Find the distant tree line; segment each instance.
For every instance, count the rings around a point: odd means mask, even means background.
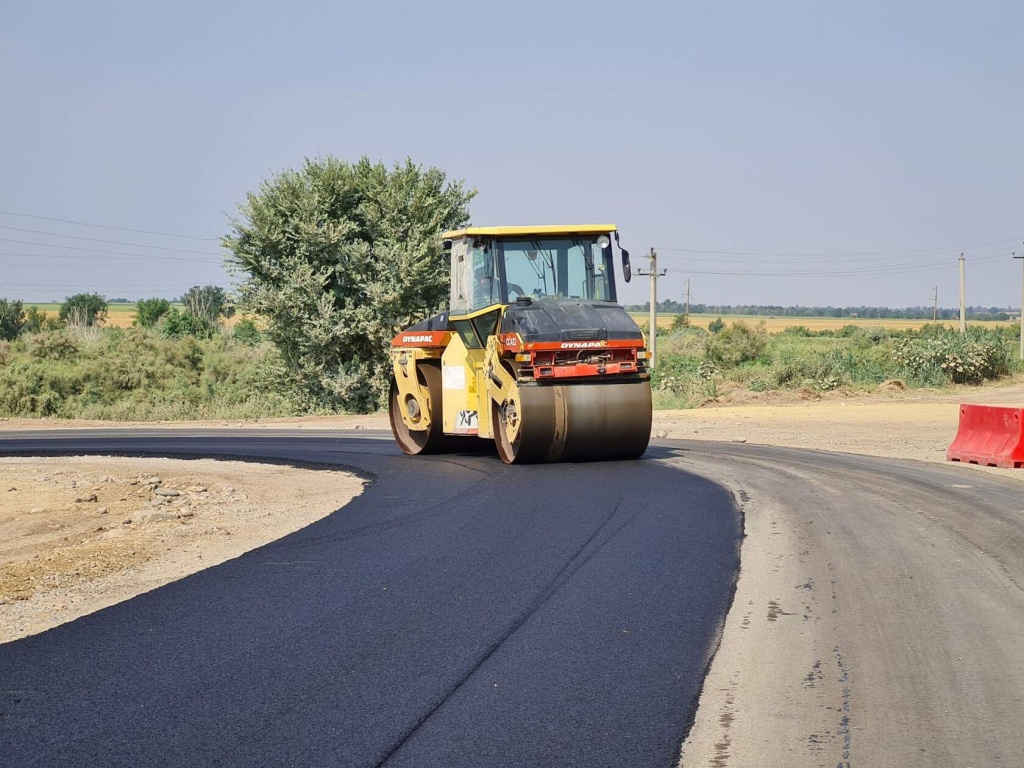
[[[141,299],[137,301],[134,325],[156,329],[166,336],[176,338],[191,336],[202,338],[212,338],[220,326],[220,320],[234,316],[235,307],[223,287],[212,285],[192,287],[177,300],[184,307],[181,311],[164,298]],[[101,326],[107,318],[109,301],[97,293],[80,293],[68,297],[61,303],[56,318],[34,306],[26,306],[22,301],[0,298],[0,341],[10,341],[23,334]],[[252,337],[259,334],[254,324],[249,318],[239,322],[242,334]]]
[[[717,305],[690,303],[690,314],[742,315],[786,317],[819,317],[842,318],[855,317],[875,319],[901,319],[930,320],[933,316],[933,308],[929,306],[898,308],[859,306],[840,307],[760,305]],[[1009,321],[1011,311],[1016,315],[1016,311],[1007,308],[970,306],[966,308],[967,319],[978,321]],[[658,312],[669,314],[679,314],[687,311],[684,303],[669,299],[657,303]],[[959,320],[959,308],[939,308],[936,314],[937,320]],[[630,311],[649,312],[650,302],[627,306]]]

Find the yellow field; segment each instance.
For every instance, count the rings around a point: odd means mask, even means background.
[[[804,326],[813,331],[836,330],[848,325],[867,327],[882,327],[895,330],[906,329],[919,329],[931,320],[881,319],[850,317],[840,318],[818,317],[778,317],[734,315],[691,314],[690,321],[693,326],[706,329],[709,323],[720,317],[726,323],[743,321],[754,324],[764,321],[769,333],[778,333],[791,326]],[[132,326],[136,309],[134,304],[110,304],[104,326],[124,328]],[[971,326],[996,327],[1007,325],[1019,327],[1019,321],[969,321]],[[676,315],[669,313],[659,313],[657,325],[661,328],[670,328]],[[56,316],[59,310],[59,304],[35,304],[39,309],[51,316]],[[647,325],[648,313],[630,312],[638,324]],[[237,314],[223,322],[231,328],[245,315]],[[939,322],[953,328],[959,326],[956,321]],[[175,304],[180,310],[182,305]]]
[[[769,333],[779,333],[788,327],[803,326],[813,331],[836,330],[848,325],[867,327],[882,327],[895,330],[908,329],[918,329],[932,321],[928,320],[917,320],[889,318],[884,319],[848,317],[842,318],[816,317],[769,317],[765,316],[690,314],[690,322],[692,326],[703,328],[720,316],[725,323],[740,321],[755,324],[763,320]],[[1010,325],[1016,327],[1020,324],[1015,321],[968,321],[973,326],[996,327]],[[658,328],[670,328],[676,315],[658,313]],[[649,318],[648,313],[630,312],[631,316],[640,324],[646,324]],[[956,321],[939,322],[953,328],[959,327]]]
[[[127,328],[132,326],[136,313],[136,305],[132,303],[110,303],[108,307],[106,318],[101,327],[108,327]],[[25,305],[25,310],[31,305],[46,313],[47,316],[56,317],[59,312],[60,304],[41,304]],[[244,315],[236,314],[231,318],[222,321],[226,327],[233,327]],[[178,304],[171,305],[182,311],[184,305]]]

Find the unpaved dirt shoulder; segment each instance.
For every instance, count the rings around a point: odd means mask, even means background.
[[[43,631],[238,556],[299,529],[343,507],[364,489],[365,481],[350,473],[231,461],[106,457],[70,457],[62,458],[5,458],[0,464],[0,643]]]

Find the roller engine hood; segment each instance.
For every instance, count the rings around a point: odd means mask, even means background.
[[[528,304],[518,303],[507,306],[501,324],[501,333],[518,333],[525,342],[588,340],[618,340],[643,339],[642,331],[621,305],[609,302],[572,300],[541,300]]]

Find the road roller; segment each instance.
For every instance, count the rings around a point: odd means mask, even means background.
[[[413,455],[458,451],[475,439],[493,440],[500,458],[507,463],[636,459],[647,450],[652,422],[652,402],[647,348],[643,332],[617,301],[614,250],[618,248],[624,281],[631,279],[629,252],[621,248],[615,224],[596,225],[473,227],[442,233],[444,246],[451,254],[451,289],[449,310],[404,329],[391,343],[390,421],[396,442],[405,453]]]

